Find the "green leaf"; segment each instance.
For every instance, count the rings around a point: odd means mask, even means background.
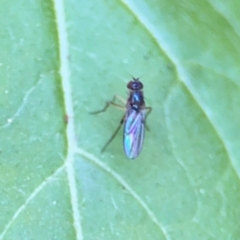
[[[163,1],[159,0],[121,1],[86,1],[68,0],[40,1],[2,1],[0,11],[0,97],[0,240],[29,239],[84,239],[88,240],[137,239],[172,240],[239,239],[240,191],[240,80],[240,52],[239,1]],[[147,119],[150,131],[146,131],[144,147],[140,157],[133,161],[127,159],[122,148],[122,132],[118,134],[102,155],[101,149],[114,131],[124,113],[111,107],[103,114],[91,115],[88,113],[99,109],[116,94],[127,99],[127,84],[132,75],[142,79],[146,104],[154,109]]]

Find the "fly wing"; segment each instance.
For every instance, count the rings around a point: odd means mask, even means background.
[[[126,154],[128,158],[133,159],[137,157],[140,153],[142,148],[144,136],[144,123],[145,113],[142,111],[138,112],[134,110],[130,110],[127,114],[125,120],[124,131],[123,142],[125,154]]]

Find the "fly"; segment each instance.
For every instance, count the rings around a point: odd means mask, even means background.
[[[139,78],[134,78],[126,85],[129,90],[129,96],[125,106],[120,105],[115,102],[117,98],[118,99],[123,102],[125,101],[120,97],[115,95],[112,100],[107,102],[104,108],[98,111],[93,112],[90,114],[97,114],[106,111],[110,105],[123,109],[126,111],[119,124],[117,128],[113,134],[104,146],[100,152],[104,152],[107,147],[115,137],[123,124],[124,124],[123,139],[123,145],[126,156],[130,159],[136,158],[140,153],[142,149],[144,138],[146,119],[148,115],[152,109],[151,107],[146,107],[145,104],[144,97],[142,89],[143,89],[143,85]]]

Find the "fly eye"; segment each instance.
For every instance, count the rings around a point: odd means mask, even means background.
[[[139,90],[143,88],[143,84],[141,82],[137,81],[130,81],[127,86],[128,89],[133,90]]]

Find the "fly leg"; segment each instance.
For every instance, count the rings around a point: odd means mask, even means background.
[[[92,112],[89,113],[92,114],[96,114],[104,112],[108,109],[109,106],[113,106],[117,108],[125,111],[126,110],[126,106],[121,105],[117,103],[116,102],[117,99],[124,104],[126,104],[125,100],[120,97],[121,96],[115,95],[111,101],[107,101],[105,105],[102,109]],[[110,138],[106,143],[101,150],[101,153],[105,151],[105,150],[115,137],[119,131],[125,119],[125,113],[123,117],[122,117],[120,122],[117,128],[114,132]]]
[[[146,122],[148,116],[151,112],[152,111],[152,107],[145,107],[146,115],[144,123],[147,130],[150,131],[150,129]]]
[[[110,144],[117,134],[121,127],[124,122],[125,118],[125,115],[124,115],[121,120],[120,123],[117,128],[114,132],[110,138],[103,147],[101,151],[101,153],[104,152],[108,145]]]
[[[115,103],[116,99],[120,100],[121,102],[125,102],[124,101],[120,96],[116,95],[114,95],[113,99],[111,101],[107,101],[105,106],[103,106],[105,107],[101,109],[96,111],[90,112],[90,114],[97,114],[103,112],[105,112],[108,108],[110,106],[116,106],[114,107],[118,108],[122,110],[125,110],[126,108],[126,107],[116,103],[116,101]]]

